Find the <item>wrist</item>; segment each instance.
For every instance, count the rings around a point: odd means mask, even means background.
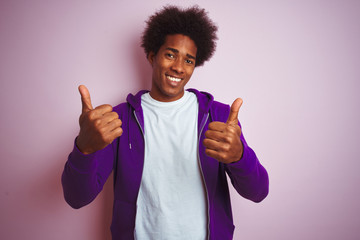
[[[78,136],[76,139],[75,144],[79,151],[85,155],[87,155],[92,153],[95,151],[90,151],[92,150],[86,148],[85,146],[84,148],[84,144],[82,144],[81,138]]]

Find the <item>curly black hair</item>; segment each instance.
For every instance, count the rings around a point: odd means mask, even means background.
[[[157,52],[164,43],[167,35],[182,34],[191,38],[195,43],[197,47],[197,53],[195,66],[200,66],[204,64],[204,62],[210,59],[214,53],[216,48],[216,40],[218,39],[216,33],[218,28],[207,15],[205,9],[201,9],[196,5],[186,9],[182,9],[178,7],[169,5],[157,12],[153,15],[149,17],[148,21],[146,21],[147,25],[143,32],[141,45],[144,49],[147,57],[151,51],[157,54]]]

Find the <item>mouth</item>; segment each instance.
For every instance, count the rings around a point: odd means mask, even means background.
[[[179,78],[168,75],[166,75],[166,78],[173,82],[179,82],[184,79],[180,78]]]

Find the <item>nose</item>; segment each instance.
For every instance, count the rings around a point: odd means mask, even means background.
[[[182,74],[184,71],[184,62],[181,58],[177,58],[173,63],[171,66],[171,70],[172,70],[177,73],[180,74]]]

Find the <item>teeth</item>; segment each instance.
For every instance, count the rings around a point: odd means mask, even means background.
[[[168,79],[172,81],[179,82],[182,80],[180,78],[170,77],[172,76],[167,76]]]

